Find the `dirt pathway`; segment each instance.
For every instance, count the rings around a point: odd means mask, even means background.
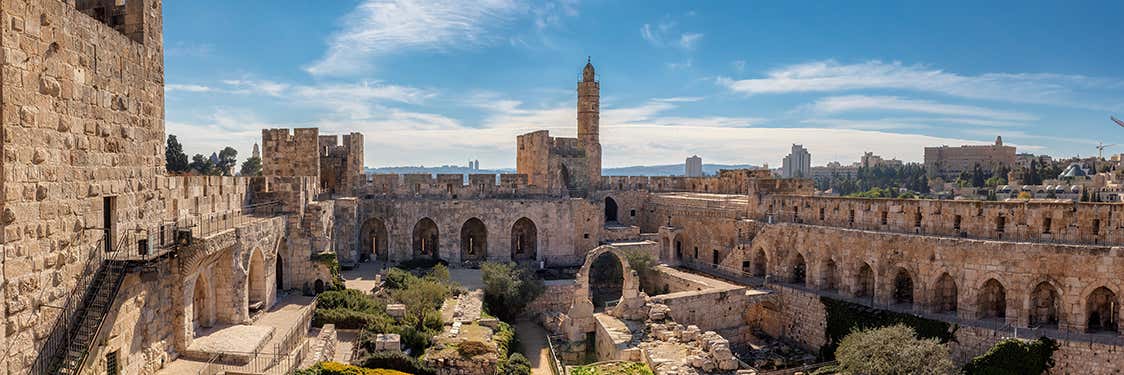
[[[546,332],[544,328],[529,320],[521,320],[516,323],[515,329],[520,342],[523,348],[523,354],[529,359],[532,369],[532,375],[553,375],[550,369],[549,350],[547,344]]]

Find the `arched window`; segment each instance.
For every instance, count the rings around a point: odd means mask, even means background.
[[[789,282],[795,284],[802,285],[806,285],[806,263],[802,254],[796,253],[791,264],[791,270]]]
[[[753,264],[753,276],[758,277],[765,277],[767,274],[767,260],[766,255],[763,249],[758,249],[754,257]]]
[[[996,279],[988,279],[980,290],[977,305],[978,314],[980,319],[1001,319],[1006,317],[1006,299],[1005,288]]]
[[[1116,294],[1107,288],[1102,286],[1092,291],[1087,299],[1086,304],[1087,332],[1102,332],[1106,331],[1115,332],[1119,329],[1117,323],[1118,318],[1119,304]]]
[[[1057,328],[1059,321],[1058,310],[1059,298],[1056,290],[1051,283],[1044,281],[1036,286],[1031,295],[1031,300],[1028,321],[1031,328],[1042,327],[1048,327]]]
[[[855,287],[855,296],[861,298],[873,296],[874,288],[874,274],[872,268],[864,262],[859,269]]]
[[[955,313],[957,310],[957,304],[958,292],[956,283],[950,275],[946,272],[941,275],[936,284],[933,301],[934,311],[938,313]]]
[[[834,291],[838,290],[838,275],[836,263],[832,260],[828,259],[821,269],[821,278],[823,282],[822,286],[823,290]]]
[[[437,225],[431,218],[423,218],[416,223],[413,230],[413,256],[416,258],[428,258],[439,259],[439,234]]]
[[[535,260],[537,255],[537,228],[533,221],[525,217],[516,221],[511,230],[511,259],[517,261]]]
[[[903,268],[898,268],[893,280],[893,291],[892,295],[894,304],[912,305],[913,301],[913,283],[912,278],[907,270]]]
[[[482,261],[487,259],[487,231],[483,222],[477,218],[471,218],[464,223],[461,228],[461,261]]]

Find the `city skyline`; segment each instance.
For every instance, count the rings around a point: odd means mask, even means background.
[[[319,127],[328,131],[348,129],[366,134],[366,166],[437,165],[472,159],[497,168],[515,167],[514,136],[539,128],[561,136],[574,136],[573,86],[587,57],[592,58],[603,84],[603,135],[606,167],[678,163],[695,153],[712,162],[780,165],[790,143],[802,144],[820,155],[814,163],[857,160],[865,150],[909,162],[921,162],[924,146],[986,144],[999,135],[1021,151],[1062,157],[1095,155],[1097,142],[1120,143],[1108,116],[1124,112],[1124,79],[1111,62],[1124,58],[1114,45],[1121,35],[1110,16],[1124,9],[1118,2],[1094,6],[985,4],[965,16],[953,5],[859,5],[842,10],[792,4],[695,4],[655,3],[643,9],[615,3],[489,1],[478,5],[365,0],[275,7],[255,1],[169,3],[166,22],[168,133],[179,136],[187,152],[207,154],[229,144],[245,155],[263,127]],[[229,22],[196,23],[196,19],[219,19],[253,11],[265,16]]]

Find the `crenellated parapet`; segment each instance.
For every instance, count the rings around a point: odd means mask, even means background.
[[[558,198],[565,197],[565,192],[529,184],[527,175],[518,174],[376,174],[367,176],[366,182],[357,189],[357,196],[371,198],[411,198],[456,199],[517,198]]]

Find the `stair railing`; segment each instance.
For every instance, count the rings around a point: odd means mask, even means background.
[[[36,375],[52,373],[51,368],[60,355],[64,355],[72,340],[70,329],[77,318],[76,314],[85,292],[104,260],[103,246],[106,237],[101,236],[94,247],[86,252],[86,260],[76,282],[75,293],[69,293],[62,306],[56,306],[44,305],[43,307],[58,309],[59,314],[46,340],[28,373]],[[87,227],[79,232],[75,241],[71,242],[70,246],[81,246],[85,231],[90,230],[102,230],[101,228]]]

